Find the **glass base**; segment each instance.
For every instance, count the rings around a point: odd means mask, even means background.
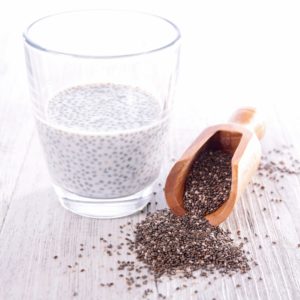
[[[79,215],[92,218],[108,219],[109,218],[118,218],[130,215],[135,213],[143,209],[151,199],[153,192],[153,185],[152,185],[137,193],[129,196],[119,198],[107,199],[101,199],[89,198],[83,197],[67,191],[59,187],[54,185],[55,190],[63,207],[72,212]]]

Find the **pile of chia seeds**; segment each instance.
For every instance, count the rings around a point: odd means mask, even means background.
[[[231,274],[238,271],[244,273],[250,269],[247,259],[241,245],[235,245],[227,232],[218,227],[211,226],[203,216],[214,211],[228,199],[231,186],[231,155],[221,150],[204,150],[194,161],[186,181],[184,203],[187,212],[185,216],[181,217],[175,215],[168,210],[162,210],[149,215],[140,223],[136,227],[135,251],[139,260],[146,264],[157,278],[164,274],[175,275],[178,271],[182,271],[186,277],[192,276],[193,272],[199,269],[213,273],[216,269],[221,273]]]
[[[212,273],[217,270],[221,273],[230,273],[238,271],[244,273],[250,269],[248,261],[242,249],[242,243],[238,246],[235,245],[227,232],[218,227],[211,226],[205,219],[193,214],[188,214],[182,217],[176,216],[168,210],[165,209],[149,215],[145,220],[138,224],[136,228],[135,251],[137,255],[137,259],[146,264],[157,278],[164,274],[171,275],[175,275],[178,271],[182,271],[185,277],[192,277],[193,271],[200,270]]]
[[[231,185],[231,161],[232,155],[221,150],[208,150],[202,152],[198,157],[193,164],[186,181],[184,200],[185,209],[191,214],[196,214],[202,216],[211,213],[221,206],[228,198],[229,196]]]

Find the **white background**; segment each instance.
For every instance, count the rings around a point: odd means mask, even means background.
[[[8,1],[0,0],[0,47],[5,49],[0,52],[0,71],[10,68],[24,76],[24,68],[22,42],[21,35],[24,27],[37,18],[53,12],[83,8],[122,8],[139,10],[151,12],[168,18],[176,23],[180,27],[182,34],[182,49],[181,66],[177,97],[177,102],[186,103],[189,111],[193,109],[193,103],[200,101],[203,105],[203,110],[198,112],[200,117],[209,116],[214,121],[215,111],[221,111],[224,117],[237,107],[245,104],[258,106],[266,110],[273,105],[280,105],[282,113],[299,116],[296,108],[300,94],[300,6],[298,1],[172,1],[155,0],[147,1],[138,0],[134,1],[89,1],[70,1],[54,0],[48,1],[34,0],[20,1],[12,0]],[[12,66],[6,63],[10,54],[15,56],[16,65]]]

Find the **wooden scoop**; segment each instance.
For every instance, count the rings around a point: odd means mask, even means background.
[[[184,215],[186,212],[183,201],[186,178],[193,163],[200,153],[206,149],[221,149],[232,154],[231,168],[232,166],[232,180],[229,198],[215,211],[205,216],[205,217],[212,225],[216,226],[223,222],[228,217],[237,201],[237,200],[244,190],[250,179],[257,169],[260,161],[261,153],[261,146],[259,141],[263,136],[265,132],[265,125],[258,115],[255,108],[241,108],[235,112],[228,123],[212,126],[204,130],[184,153],[180,160],[177,161],[171,170],[167,178],[165,186],[165,195],[168,205],[173,213],[177,215]]]

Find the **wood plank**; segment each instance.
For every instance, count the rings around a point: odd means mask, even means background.
[[[33,119],[30,110],[30,104],[28,98],[27,86],[24,64],[20,62],[21,57],[18,55],[20,48],[11,47],[20,43],[15,43],[14,37],[11,38],[8,33],[0,35],[0,42],[1,46],[0,53],[0,135],[0,224],[0,233],[4,222],[14,191],[29,145],[33,129]]]

